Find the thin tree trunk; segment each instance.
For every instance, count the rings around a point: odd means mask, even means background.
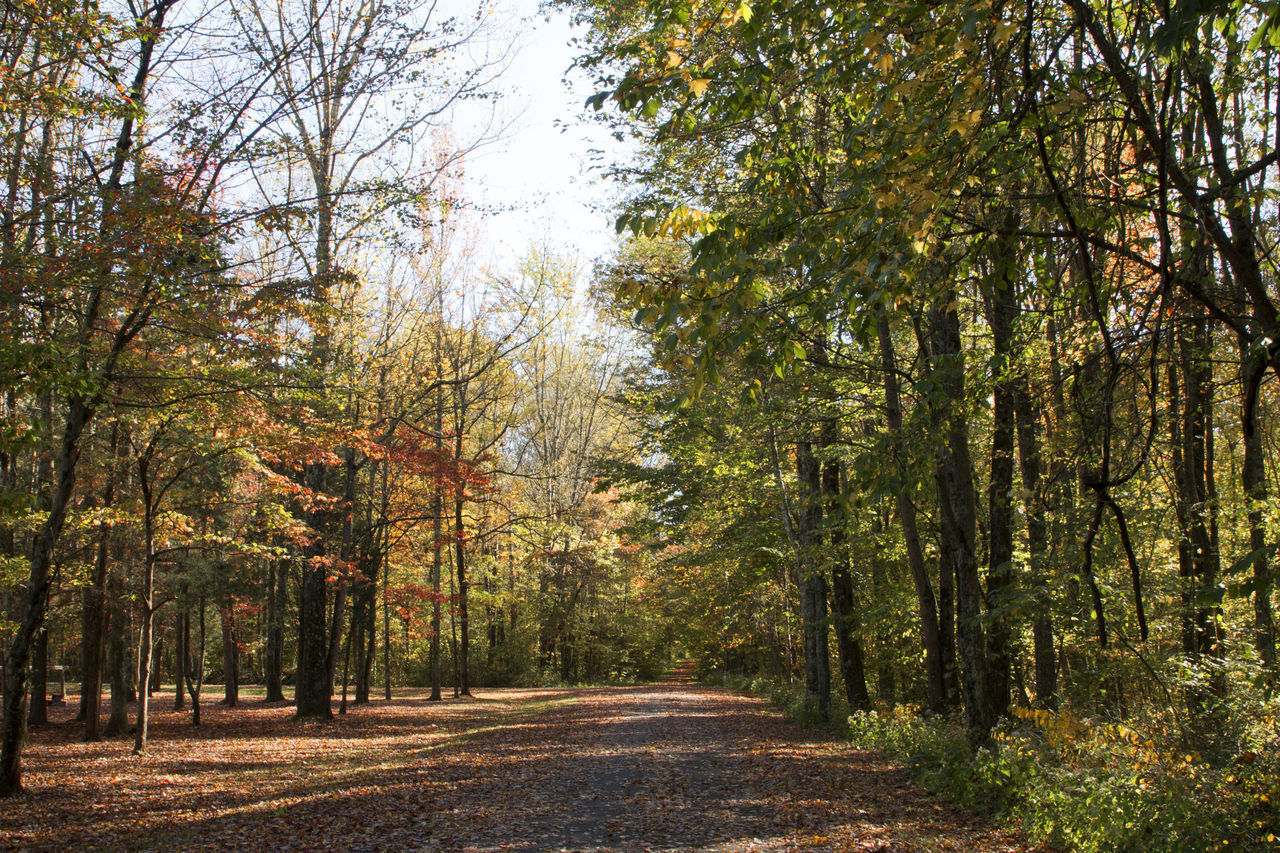
[[[278,560],[271,560],[269,568],[268,585],[267,634],[265,646],[264,669],[266,687],[265,702],[284,702],[283,685],[284,612],[288,592],[288,563]]]
[[[1052,710],[1057,707],[1057,671],[1052,619],[1052,610],[1045,570],[1048,548],[1044,498],[1041,492],[1041,462],[1037,429],[1039,414],[1025,380],[1019,386],[1015,395],[1015,410],[1020,464],[1027,528],[1029,559],[1029,575],[1035,604],[1032,626],[1033,653],[1037,702]]]
[[[458,679],[458,690],[462,696],[471,696],[469,661],[470,638],[469,601],[469,584],[466,569],[465,539],[463,525],[463,510],[465,503],[461,496],[461,486],[459,486],[459,497],[454,501],[455,545],[456,552],[455,563],[458,589],[457,596],[459,643],[457,651]]]
[[[28,719],[29,725],[43,725],[48,723],[47,706],[47,689],[48,649],[49,641],[47,628],[43,628],[38,634],[32,657],[31,689],[32,693]]]
[[[203,682],[205,662],[206,638],[206,624],[205,617],[206,603],[205,594],[201,593],[198,605],[199,641],[198,653],[192,655],[190,665],[184,665],[186,682],[192,705],[192,727],[199,727],[201,723],[201,693]],[[189,613],[185,625],[189,629],[190,618]]]
[[[986,684],[988,667],[983,626],[982,597],[976,553],[976,498],[965,413],[964,365],[958,315],[952,307],[936,307],[930,312],[932,368],[945,399],[945,406],[939,413],[939,422],[945,436],[945,449],[940,458],[937,473],[940,513],[943,531],[942,559],[954,570],[956,597],[956,637],[961,666],[961,690],[964,701],[966,726],[970,742],[976,745],[987,741],[995,721]]]
[[[861,621],[859,617],[846,537],[846,521],[840,501],[841,481],[841,466],[839,460],[829,459],[823,463],[822,480],[831,541],[832,575],[831,605],[833,626],[837,643],[840,671],[850,711],[867,711],[872,707],[866,681],[863,649],[861,639]],[[830,449],[835,442],[835,422],[829,420],[823,427],[822,441],[824,449]]]
[[[104,733],[108,737],[120,734],[128,728],[127,707],[128,660],[125,613],[120,579],[112,578],[109,592],[112,602],[108,632],[110,680],[110,710]]]
[[[175,622],[174,666],[175,678],[175,692],[173,709],[175,712],[185,710],[186,702],[185,679],[190,640],[189,623],[189,611],[184,609],[177,612]]]
[[[1010,646],[1013,630],[1005,613],[1014,591],[1013,549],[1014,533],[1013,489],[1015,428],[1015,395],[1019,382],[1015,364],[1014,327],[1018,310],[1015,288],[1017,240],[1013,234],[1014,218],[1006,214],[1002,227],[1006,229],[992,243],[991,271],[985,283],[984,301],[993,344],[991,372],[993,377],[992,434],[988,490],[987,659],[986,686],[991,713],[998,717],[1007,714],[1010,700],[1011,653]]]
[[[1264,667],[1274,674],[1277,662],[1275,624],[1272,607],[1272,581],[1269,568],[1270,562],[1264,550],[1267,544],[1264,511],[1268,497],[1268,492],[1261,424],[1262,411],[1260,406],[1251,406],[1246,402],[1241,416],[1244,453],[1241,475],[1243,489],[1248,511],[1250,550],[1255,555],[1252,562],[1254,591],[1254,636],[1255,646]],[[1253,374],[1262,369],[1249,341],[1241,336],[1239,342],[1242,385],[1248,388],[1253,381]]]
[[[803,508],[800,513],[797,534],[801,564],[800,582],[801,612],[804,640],[806,684],[806,704],[824,720],[830,715],[830,672],[828,640],[827,586],[819,560],[821,542],[822,494],[819,463],[813,454],[811,441],[801,440],[796,446],[798,480],[803,493]]]
[[[221,703],[229,707],[236,707],[238,703],[239,675],[240,663],[238,632],[233,609],[233,600],[228,596],[219,607],[220,623],[223,647],[223,668],[224,696]]]
[[[392,679],[390,665],[390,652],[391,646],[390,633],[389,572],[384,570],[382,574],[383,592],[383,635],[384,695],[385,701],[390,701],[392,697]]]
[[[908,565],[916,595],[925,665],[927,705],[934,713],[943,713],[949,705],[944,670],[944,658],[939,621],[938,604],[925,562],[917,525],[916,511],[907,487],[903,486],[895,491],[896,508],[908,556]],[[905,466],[900,386],[892,338],[887,316],[881,312],[876,321],[886,399],[886,422],[893,441],[896,468],[900,470]]]
[[[150,683],[154,648],[153,631],[155,611],[154,602],[154,586],[155,560],[153,503],[147,468],[143,466],[139,471],[139,481],[142,489],[144,508],[144,547],[143,584],[141,599],[142,621],[138,650],[138,663],[139,681],[137,695],[137,719],[133,751],[135,755],[145,754],[147,747],[149,716]]]

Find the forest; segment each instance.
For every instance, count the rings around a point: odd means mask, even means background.
[[[1280,7],[1250,0],[1185,3],[743,0],[556,0],[542,11],[576,21],[576,68],[594,80],[584,113],[610,129],[625,152],[602,175],[616,190],[616,250],[588,262],[547,243],[505,262],[484,246],[485,206],[467,193],[468,160],[503,131],[450,126],[456,105],[500,102],[510,45],[485,4],[455,12],[415,0],[44,2],[5,2],[0,21],[0,627],[4,651],[0,798],[23,794],[27,743],[74,684],[76,737],[149,751],[149,722],[162,705],[200,726],[201,708],[286,703],[297,719],[327,721],[393,701],[393,689],[422,688],[422,704],[488,689],[650,682],[687,656],[703,681],[773,693],[795,719],[909,762],[928,786],[1017,822],[1030,841],[1075,850],[1274,849],[1280,780],[1275,615],[1280,299],[1275,257],[1280,179]]]

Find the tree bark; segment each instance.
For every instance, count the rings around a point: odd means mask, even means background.
[[[1208,317],[1200,316],[1178,342],[1185,397],[1181,420],[1181,454],[1182,476],[1175,478],[1183,490],[1180,514],[1184,521],[1184,540],[1180,549],[1180,566],[1184,576],[1183,609],[1183,648],[1192,659],[1213,667],[1206,690],[1194,685],[1187,690],[1188,708],[1194,723],[1204,721],[1214,699],[1220,699],[1225,691],[1225,682],[1213,661],[1219,654],[1220,637],[1216,607],[1210,603],[1217,581],[1219,562],[1216,538],[1216,507],[1213,499],[1212,376]]]
[[[328,719],[332,717],[331,696],[329,691],[326,632],[327,600],[328,595],[327,572],[323,559],[323,547],[314,543],[304,548],[301,573],[302,577],[299,600],[299,642],[297,667],[295,679],[296,716]],[[319,465],[309,467],[309,485],[318,492],[323,473]],[[319,524],[318,519],[312,518],[313,523]]]
[[[811,440],[801,440],[796,444],[797,470],[803,501],[797,528],[797,539],[801,565],[800,577],[801,613],[804,637],[806,704],[823,720],[828,719],[830,708],[830,671],[828,645],[827,588],[825,575],[821,567],[818,554],[821,544],[822,499],[819,462],[813,455]]]
[[[122,584],[118,578],[112,578],[109,593],[113,603],[109,617],[108,640],[108,658],[110,670],[110,711],[103,734],[109,737],[122,733],[128,728],[127,709],[128,675],[127,626],[125,609],[122,600]]]
[[[224,693],[222,704],[231,707],[237,707],[240,675],[240,663],[238,631],[233,610],[233,600],[229,595],[222,603],[219,609],[223,651],[223,671]]]
[[[152,670],[152,657],[154,649],[153,631],[155,614],[154,597],[155,553],[154,533],[155,529],[154,504],[147,467],[144,463],[139,470],[139,482],[142,490],[144,509],[144,558],[141,601],[142,619],[137,658],[139,678],[137,694],[137,719],[133,751],[135,755],[145,754],[147,747],[149,716],[150,682]]]
[[[47,691],[48,651],[49,640],[47,628],[43,628],[38,634],[32,657],[31,688],[32,692],[29,711],[29,725],[43,725],[48,723],[47,704],[48,697]]]
[[[206,602],[205,595],[201,593],[198,605],[199,641],[198,651],[191,655],[190,663],[184,663],[184,675],[192,706],[192,727],[199,727],[201,723],[201,692],[204,674],[206,641],[206,625],[205,616]],[[190,621],[189,613],[184,625],[189,631]],[[189,640],[185,645],[190,646]]]
[[[1263,513],[1268,497],[1268,492],[1261,424],[1262,414],[1260,407],[1250,406],[1246,401],[1241,414],[1244,455],[1241,477],[1248,513],[1250,551],[1255,555],[1252,561],[1254,592],[1254,634],[1255,646],[1264,667],[1274,674],[1277,665],[1275,624],[1272,606],[1272,582],[1266,548],[1266,527]],[[1241,385],[1248,389],[1263,368],[1249,340],[1239,337]],[[1243,398],[1247,400],[1250,395],[1247,390]]]
[[[189,623],[189,613],[186,609],[177,611],[175,619],[174,665],[175,683],[175,691],[173,708],[175,712],[185,710],[186,702],[185,677],[190,640]]]
[[[908,483],[901,483],[895,491],[896,509],[907,552],[909,569],[916,595],[925,665],[927,706],[935,713],[943,713],[949,705],[944,672],[944,659],[938,615],[938,604],[925,562],[918,529],[915,506],[911,499]],[[887,315],[882,312],[876,319],[886,401],[886,422],[893,441],[895,465],[898,472],[905,473],[904,444],[900,386],[895,354]]]
[[[1037,701],[1046,708],[1057,709],[1057,670],[1052,622],[1052,608],[1045,571],[1048,549],[1048,540],[1041,480],[1041,461],[1037,428],[1040,416],[1025,378],[1015,392],[1015,408],[1021,477],[1024,495],[1024,510],[1026,515],[1029,559],[1029,574],[1035,605],[1032,627],[1033,653]]]
[[[966,729],[971,743],[975,745],[987,742],[995,720],[986,683],[988,668],[976,547],[976,492],[973,479],[965,406],[964,367],[959,320],[954,308],[947,306],[949,299],[930,311],[932,369],[937,378],[942,397],[938,415],[945,439],[937,470],[940,513],[943,531],[942,558],[954,572],[956,596],[956,637],[961,666],[961,690],[964,702]]]
[[[849,549],[846,542],[846,518],[840,503],[841,481],[841,466],[839,460],[829,459],[823,463],[822,484],[826,505],[831,544],[830,552],[832,561],[832,590],[831,594],[832,618],[839,658],[840,672],[849,709],[853,711],[867,711],[872,707],[866,681],[863,649],[861,639],[861,622],[857,609],[856,593],[851,570]],[[835,423],[831,420],[823,426],[822,442],[824,449],[829,449],[835,442]]]
[[[286,561],[272,560],[269,566],[267,608],[267,631],[264,660],[264,671],[266,685],[265,702],[284,702],[283,685],[284,609],[288,594],[288,570]]]
[[[1015,363],[1014,326],[1017,314],[1016,283],[1017,241],[1012,232],[1013,223],[1007,221],[1001,224],[1006,230],[992,240],[992,256],[983,294],[993,345],[991,371],[993,379],[992,434],[988,490],[987,661],[986,685],[991,713],[999,717],[1008,713],[1010,695],[1011,655],[1010,645],[1012,632],[1006,612],[1014,587],[1013,553],[1014,533],[1013,491],[1015,424],[1015,395],[1019,380]]]

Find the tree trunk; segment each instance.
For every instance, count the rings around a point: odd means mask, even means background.
[[[934,713],[943,713],[949,705],[944,672],[944,660],[937,601],[925,562],[917,525],[916,511],[908,487],[904,484],[895,490],[896,509],[907,552],[909,569],[916,594],[925,664],[927,705]],[[893,441],[896,468],[900,471],[905,468],[901,399],[896,359],[887,314],[881,313],[876,320],[886,400],[886,422]]]
[[[173,711],[185,711],[186,701],[185,678],[190,639],[189,622],[189,611],[181,610],[176,613],[175,626],[174,661],[175,689]]]
[[[384,672],[384,699],[389,702],[392,697],[392,679],[390,665],[390,651],[391,647],[390,632],[389,583],[389,572],[384,569],[382,574],[383,594],[383,604],[382,608],[383,620],[383,644],[382,649]]]
[[[837,643],[840,671],[850,711],[868,711],[871,706],[869,691],[867,687],[861,638],[861,621],[859,617],[846,537],[846,518],[840,503],[841,481],[841,466],[839,460],[829,459],[823,464],[822,483],[826,504],[831,543],[832,573],[832,619]],[[835,442],[835,422],[829,420],[823,427],[822,441],[824,449],[829,449]]]
[[[149,715],[150,684],[154,646],[153,632],[155,611],[154,602],[154,585],[155,561],[153,500],[149,485],[148,471],[144,465],[139,472],[144,504],[144,548],[143,585],[141,598],[142,622],[138,650],[138,664],[139,680],[137,694],[137,718],[133,755],[145,754],[147,747]]]
[[[798,480],[802,491],[803,503],[797,527],[797,541],[801,564],[800,579],[801,613],[804,636],[806,687],[806,704],[824,720],[828,718],[830,707],[830,671],[828,645],[827,589],[825,576],[819,561],[821,542],[820,528],[823,508],[819,463],[813,454],[811,441],[802,440],[796,446]]]
[[[970,742],[975,745],[986,742],[995,721],[986,684],[988,666],[983,625],[982,598],[976,551],[976,492],[973,479],[965,405],[964,368],[959,319],[953,307],[936,307],[930,311],[932,368],[944,399],[938,413],[945,440],[937,471],[942,537],[941,557],[954,571],[956,598],[956,637],[961,666],[961,690],[964,702],[966,726]]]
[[[112,603],[108,633],[110,678],[110,713],[103,733],[109,737],[123,733],[128,728],[127,711],[128,675],[127,626],[121,581],[113,577],[110,592]]]
[[[70,401],[57,462],[49,511],[37,535],[30,562],[30,573],[18,627],[9,646],[4,666],[3,723],[0,732],[0,798],[21,794],[21,751],[26,739],[29,665],[32,648],[44,625],[50,588],[50,572],[55,544],[62,531],[75,482],[75,469],[81,436],[94,411],[78,397],[73,397]]]
[[[86,630],[82,642],[85,663],[81,681],[83,715],[85,727],[84,740],[89,743],[100,740],[100,711],[107,614],[107,587],[109,556],[109,531],[105,523],[99,525],[98,538],[91,584],[86,589]],[[112,502],[113,487],[109,482],[104,504],[109,507]],[[113,425],[113,457],[116,430]]]
[[[1264,667],[1274,674],[1277,662],[1276,651],[1276,633],[1272,605],[1273,584],[1269,568],[1270,562],[1264,550],[1267,544],[1264,511],[1268,497],[1264,449],[1262,438],[1262,409],[1247,402],[1251,395],[1246,391],[1242,417],[1242,428],[1244,455],[1241,477],[1248,513],[1250,551],[1255,554],[1252,562],[1254,591],[1254,636],[1255,646]],[[1248,389],[1256,372],[1260,373],[1265,367],[1252,350],[1251,342],[1241,336],[1239,341],[1242,384]]]
[[[45,627],[39,632],[32,656],[31,688],[32,692],[28,721],[30,725],[43,725],[48,723],[47,708],[47,699],[48,646],[49,644],[48,631]]]
[[[1029,559],[1029,573],[1035,605],[1032,628],[1033,652],[1037,701],[1046,708],[1057,709],[1057,670],[1052,622],[1052,610],[1045,568],[1048,550],[1048,540],[1041,480],[1041,462],[1037,429],[1040,419],[1039,412],[1025,379],[1015,393],[1015,412],[1017,424],[1017,434],[1027,528]]]
[[[1010,221],[1001,224],[1008,229],[992,241],[993,252],[983,294],[993,345],[991,372],[993,379],[992,436],[988,490],[987,655],[986,689],[991,713],[997,717],[1008,714],[1012,658],[1010,647],[1012,632],[1006,612],[1014,591],[1013,549],[1014,533],[1013,487],[1015,427],[1015,394],[1019,383],[1014,346],[1014,325],[1018,310],[1015,287],[1017,244]]]
[[[283,685],[284,611],[288,593],[288,564],[280,560],[272,560],[269,567],[267,606],[267,629],[264,658],[265,702],[284,702]]]
[[[341,541],[339,552],[339,571],[332,610],[330,614],[326,655],[326,692],[332,698],[338,662],[343,648],[344,625],[347,620],[347,606],[351,582],[350,571],[354,539],[354,528],[353,524],[357,470],[354,451],[349,448],[344,451],[344,478]]]
[[[471,696],[469,662],[470,636],[468,582],[466,567],[466,545],[463,524],[463,509],[465,505],[459,485],[459,496],[454,502],[455,540],[456,555],[455,560],[458,590],[457,595],[458,623],[459,636],[457,655],[458,677],[458,690],[461,696]]]
[[[299,641],[297,667],[295,679],[296,716],[327,719],[332,718],[328,673],[326,629],[328,586],[323,547],[318,539],[304,548],[301,571],[302,579],[299,598]],[[309,466],[309,486],[319,492],[324,472],[319,465]],[[319,518],[309,519],[315,526],[320,524]],[[312,473],[312,469],[319,469],[318,473]]]
[[[368,703],[368,686],[365,656],[366,652],[365,634],[366,628],[366,608],[372,606],[368,596],[369,579],[366,574],[369,568],[367,561],[362,561],[362,579],[355,586],[352,597],[350,633],[351,648],[347,655],[349,658],[353,653],[355,658],[353,666],[355,677],[353,702],[359,704]]]
[[[240,662],[238,632],[233,609],[233,600],[229,596],[219,608],[223,653],[223,670],[224,696],[221,703],[229,707],[236,707],[238,703],[239,676]]]
[[[199,632],[199,644],[198,651],[191,656],[190,664],[184,664],[185,678],[192,705],[192,727],[199,727],[201,723],[201,708],[200,701],[204,675],[206,640],[206,628],[205,615],[206,601],[203,592],[199,598],[198,610]],[[185,621],[187,630],[189,628],[190,616],[189,613]],[[190,646],[189,640],[185,645]]]
[[[1183,648],[1192,659],[1214,668],[1208,680],[1208,691],[1194,685],[1187,690],[1188,707],[1194,723],[1203,722],[1214,700],[1222,698],[1226,688],[1219,669],[1212,662],[1218,657],[1220,640],[1216,609],[1209,601],[1217,582],[1218,560],[1216,537],[1216,507],[1213,500],[1212,389],[1213,382],[1208,318],[1200,315],[1193,323],[1189,333],[1179,339],[1179,352],[1185,397],[1181,420],[1181,459],[1182,473],[1176,480],[1182,488],[1181,515],[1184,520],[1184,538],[1180,551],[1180,565],[1184,577],[1183,606]]]
[[[366,590],[366,599],[363,614],[363,651],[357,679],[356,704],[369,703],[371,695],[374,663],[376,657],[376,646],[377,578],[380,573],[386,570],[383,559],[380,555],[374,564],[375,568]]]

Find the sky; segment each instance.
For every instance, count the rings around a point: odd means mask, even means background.
[[[616,241],[609,201],[613,193],[598,168],[590,167],[592,148],[618,152],[619,145],[606,129],[586,118],[583,103],[595,91],[581,71],[567,75],[576,53],[569,43],[574,34],[564,13],[539,13],[537,0],[500,0],[499,15],[505,18],[518,46],[510,67],[496,85],[504,92],[499,104],[500,120],[510,123],[502,137],[469,156],[465,172],[472,196],[484,207],[497,210],[485,218],[484,230],[489,253],[499,263],[515,263],[533,245],[575,255],[585,265],[610,253]],[[472,114],[465,109],[454,118],[464,126],[488,120],[487,109],[479,108]]]

